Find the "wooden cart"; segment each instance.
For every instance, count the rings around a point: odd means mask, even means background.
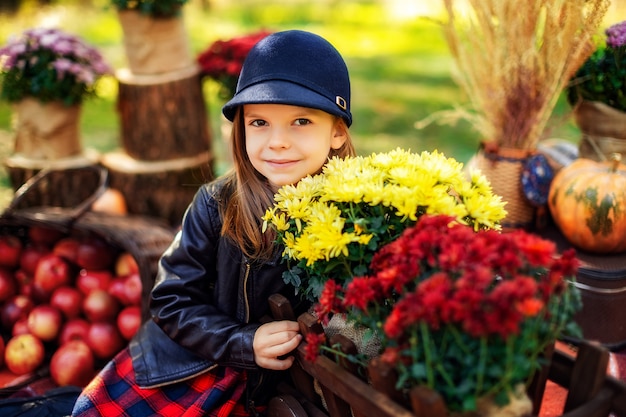
[[[339,364],[327,357],[321,356],[313,363],[305,360],[305,341],[296,350],[297,359],[291,370],[293,384],[284,384],[279,387],[281,394],[270,402],[269,417],[295,416],[301,417],[447,417],[447,412],[440,398],[435,392],[425,389],[417,389],[411,392],[408,400],[401,398],[394,389],[395,383],[393,372],[373,359],[368,369],[369,383],[360,378],[348,364]],[[589,417],[626,416],[626,383],[606,374],[609,357],[609,351],[600,345],[582,341],[575,357],[557,349],[550,353],[551,359],[549,366],[536,376],[528,391],[533,402],[534,416],[539,412],[547,381],[551,381],[567,389],[567,396],[562,417]],[[288,301],[282,296],[276,295],[270,298],[270,305],[274,319],[295,319]],[[323,332],[322,326],[309,314],[305,313],[298,318],[302,333]],[[331,344],[339,343],[345,352],[356,352],[355,344],[340,334],[330,339]]]

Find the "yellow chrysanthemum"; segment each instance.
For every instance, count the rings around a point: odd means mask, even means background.
[[[339,256],[348,256],[351,245],[368,245],[374,235],[367,230],[369,222],[387,216],[395,216],[393,230],[400,233],[397,223],[415,222],[422,213],[452,215],[460,222],[470,224],[477,230],[483,228],[499,228],[499,221],[505,217],[504,205],[499,197],[493,195],[488,180],[478,172],[472,172],[469,180],[463,170],[463,164],[436,151],[417,154],[398,148],[389,152],[342,159],[335,157],[328,161],[321,174],[304,178],[295,185],[283,186],[275,196],[275,206],[267,211],[263,219],[265,229],[269,223],[274,227],[285,246],[285,256],[305,261],[309,268],[320,260],[327,260]]]

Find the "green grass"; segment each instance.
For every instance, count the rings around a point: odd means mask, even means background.
[[[192,1],[184,8],[185,22],[193,52],[197,54],[217,38],[226,38],[260,29],[280,30],[295,28],[314,31],[329,39],[346,58],[352,81],[352,108],[354,123],[351,129],[359,154],[391,150],[398,146],[416,151],[437,149],[463,162],[467,161],[476,150],[481,139],[469,123],[461,121],[454,126],[433,123],[422,129],[415,129],[415,123],[440,110],[449,110],[468,101],[450,76],[453,64],[439,28],[433,18],[414,17],[403,19],[394,18],[388,12],[383,1],[292,0],[272,1],[212,1],[209,8],[203,8],[200,0]],[[91,44],[98,47],[111,65],[118,69],[126,65],[122,42],[122,32],[115,11],[108,7],[108,0],[56,1],[57,5],[39,10],[32,0],[27,2],[17,16],[0,15],[0,43],[4,43],[9,36],[27,28],[52,22],[70,32],[79,34]],[[118,130],[118,118],[115,108],[117,82],[112,76],[100,83],[100,97],[84,103],[81,124],[83,145],[105,153],[121,145]],[[550,136],[576,141],[579,133],[567,117],[568,106],[561,101],[555,111],[555,120],[563,120],[550,132]],[[217,95],[217,87],[207,81],[204,89],[213,135],[216,139],[219,135],[221,101]],[[11,131],[11,106],[0,101],[0,130]],[[216,150],[222,165],[226,164],[220,150]],[[1,185],[8,186],[8,181],[0,176]]]

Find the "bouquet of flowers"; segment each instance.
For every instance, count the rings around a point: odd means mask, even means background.
[[[308,298],[314,301],[318,298],[326,281],[332,279],[341,286],[345,286],[356,276],[367,274],[374,253],[382,246],[398,238],[404,230],[414,225],[423,214],[448,214],[473,230],[499,228],[499,222],[505,215],[504,205],[499,196],[492,194],[490,185],[480,173],[474,172],[468,180],[462,164],[438,152],[417,154],[399,149],[386,153],[376,153],[369,156],[343,159],[333,158],[325,165],[322,173],[304,178],[296,184],[282,187],[275,196],[276,204],[265,213],[263,228],[270,226],[276,231],[279,242],[285,246],[283,257],[291,264],[284,276],[285,281],[292,284]]]
[[[31,97],[43,102],[60,101],[69,106],[81,103],[85,98],[96,95],[96,82],[102,76],[113,72],[98,51],[77,37],[54,28],[35,28],[23,32],[20,36],[10,39],[6,45],[0,48],[0,65],[1,97],[10,102],[17,102],[27,97]]]
[[[606,39],[579,68],[570,82],[566,90],[569,103],[575,105],[584,100],[600,102],[623,112],[626,112],[626,20],[611,26],[605,30]]]
[[[119,10],[136,10],[145,15],[156,17],[171,17],[176,16],[180,13],[182,6],[188,2],[188,0],[111,0],[111,3]]]
[[[580,306],[580,296],[577,289],[567,281],[574,279],[578,263],[572,249],[556,257],[555,244],[520,230],[508,233],[474,228],[446,215],[426,215],[392,242],[379,248],[372,260],[370,274],[354,278],[345,288],[333,279],[327,281],[317,309],[323,321],[330,313],[345,313],[349,321],[370,329],[380,338],[383,350],[380,359],[393,367],[399,375],[397,388],[401,390],[425,385],[441,395],[450,411],[475,411],[484,398],[502,406],[510,401],[527,405],[516,398],[545,360],[544,350],[565,332],[576,335],[577,327],[570,319]],[[313,334],[307,338],[307,357],[314,360],[324,339]]]
[[[229,99],[235,94],[238,78],[242,68],[244,61],[250,50],[256,43],[270,34],[270,32],[264,30],[228,40],[217,40],[210,45],[207,49],[199,54],[197,58],[202,74],[214,80],[220,85],[220,89],[219,93],[222,98]]]

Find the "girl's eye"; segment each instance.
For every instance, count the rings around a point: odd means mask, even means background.
[[[255,119],[257,120],[252,120],[250,123],[250,125],[257,127],[267,126],[267,122],[263,120],[259,119]]]
[[[304,118],[298,118],[300,119],[296,119],[294,123],[296,125],[306,125],[311,123],[312,122],[308,119]]]

